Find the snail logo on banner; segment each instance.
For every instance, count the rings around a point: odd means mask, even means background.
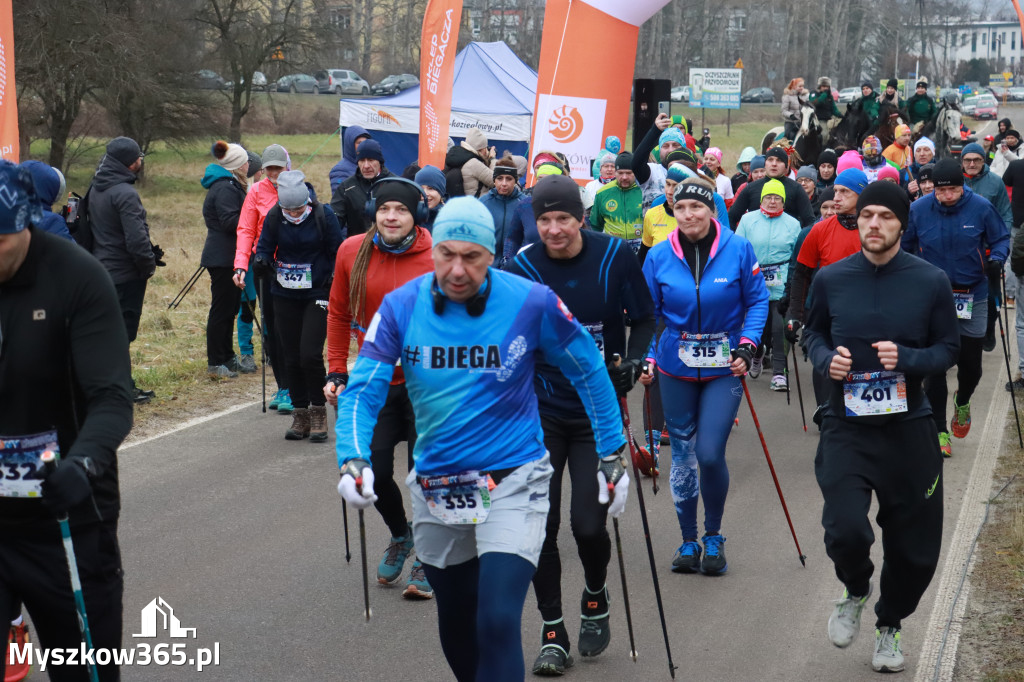
[[[534,152],[542,150],[558,151],[564,153],[570,164],[570,175],[576,179],[591,180],[591,158],[602,145],[605,114],[607,104],[606,100],[558,95],[539,95],[537,112],[546,112],[545,123],[537,126],[538,139],[534,145]]]

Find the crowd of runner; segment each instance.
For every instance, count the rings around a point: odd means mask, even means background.
[[[942,515],[942,461],[971,429],[971,402],[1001,307],[1014,307],[1017,274],[1024,274],[1024,238],[1018,238],[1024,198],[1010,199],[1014,185],[1024,183],[1024,148],[1007,119],[990,149],[968,143],[956,160],[904,125],[886,150],[870,135],[858,149],[829,149],[802,166],[788,143],[794,118],[765,154],[747,146],[733,164],[705,133],[696,141],[685,118],[661,114],[631,154],[613,136],[595,153],[590,179],[581,188],[561,152],[538,150],[529,159],[496,152],[480,129],[450,147],[444,165],[389,170],[381,144],[357,125],[343,132],[343,159],[330,171],[331,199],[323,202],[280,144],[255,152],[217,141],[202,181],[207,238],[201,257],[212,287],[207,329],[208,374],[220,380],[259,370],[252,341],[254,323],[274,384],[269,408],[290,416],[286,440],[328,441],[327,403],[334,405],[339,491],[349,508],[376,508],[391,533],[375,574],[381,585],[404,583],[406,598],[436,599],[441,646],[456,679],[523,679],[520,617],[531,582],[544,625],[532,673],[559,676],[575,663],[562,598],[558,536],[565,471],[570,481],[570,523],[584,577],[576,652],[591,658],[611,642],[608,517],[624,513],[632,473],[655,473],[663,444],[671,449],[668,480],[680,527],[679,545],[662,563],[674,573],[726,573],[727,444],[747,384],[769,367],[771,391],[787,392],[795,345],[810,359],[820,440],[814,469],[824,498],[825,545],[844,589],[828,621],[828,636],[837,648],[851,645],[873,588],[868,507],[875,491],[885,547],[871,664],[878,671],[902,671],[901,621],[913,612],[937,565]],[[117,502],[116,453],[136,404],[153,397],[131,381],[128,345],[136,336],[147,281],[161,261],[133,183],[144,159],[133,139],[112,139],[85,198],[62,217],[49,211],[65,191],[60,173],[39,162],[0,165],[5,198],[0,214],[0,393],[4,405],[48,405],[56,420],[22,408],[0,412],[1,463],[39,471],[0,492],[0,611],[12,616],[11,643],[24,642],[23,603],[48,646],[77,646],[74,604],[58,573],[41,578],[55,593],[27,587],[15,578],[37,551],[64,565],[53,516],[69,519],[77,542],[99,535],[101,548],[78,558],[95,646],[119,647],[121,577],[116,541]],[[33,272],[45,266],[76,274],[102,318],[64,311],[54,332],[31,328],[16,315],[67,307]],[[639,447],[622,427],[625,398],[639,381],[651,402]],[[54,346],[72,360],[29,380],[30,357]],[[405,441],[409,509],[396,477],[396,445]],[[51,393],[26,395],[26,386],[68,386],[74,402]],[[958,367],[949,420],[946,372]],[[63,452],[61,467],[42,467],[46,450]],[[99,666],[99,679],[117,679],[116,665]],[[1024,316],[1017,314],[1018,351],[1024,341]],[[795,81],[786,96],[809,94]]]

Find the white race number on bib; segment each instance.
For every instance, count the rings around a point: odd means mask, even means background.
[[[721,368],[730,367],[731,361],[729,337],[727,333],[694,334],[683,331],[680,336],[679,347],[679,357],[686,366],[694,368]]]
[[[41,486],[42,482],[40,475],[43,469],[42,456],[47,450],[59,455],[56,430],[37,434],[10,437],[0,436],[0,497],[19,498],[38,498],[42,496]]]
[[[781,264],[775,264],[773,265],[762,265],[760,268],[765,280],[766,286],[770,288],[777,287],[783,287],[785,284],[781,276]]]
[[[295,264],[277,263],[277,281],[283,288],[290,289],[312,289],[312,264]]]
[[[847,416],[863,416],[898,413],[907,411],[906,379],[903,373],[895,371],[877,371],[875,372],[849,373],[844,384],[844,400]]]
[[[603,322],[597,322],[599,323],[585,324],[581,325],[588,331],[595,341],[597,348],[601,354],[602,359],[605,359],[605,345],[603,333]]]
[[[958,319],[971,320],[972,316],[974,299],[974,295],[970,293],[954,291],[954,302]]]
[[[482,524],[487,518],[491,502],[490,496],[489,477],[477,471],[470,471],[458,474],[420,477],[418,481],[429,509],[432,515],[447,524]]]

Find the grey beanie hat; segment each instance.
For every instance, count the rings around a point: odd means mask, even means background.
[[[132,138],[121,136],[113,139],[106,145],[106,154],[126,166],[131,166],[136,161],[144,156],[137,142]]]
[[[262,168],[262,159],[260,155],[252,151],[247,151],[248,159],[248,165],[246,175],[247,178],[253,178]]]
[[[278,201],[281,207],[287,209],[296,209],[305,206],[309,200],[309,191],[304,181],[305,177],[303,171],[283,171],[278,177]]]
[[[796,178],[798,180],[802,178],[808,178],[814,182],[818,180],[816,168],[812,165],[806,165],[799,168]]]

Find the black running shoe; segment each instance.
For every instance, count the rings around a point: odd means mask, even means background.
[[[696,573],[700,568],[702,550],[699,544],[695,541],[686,541],[679,547],[673,560],[671,570],[678,573]]]
[[[994,333],[990,334],[986,334],[984,338],[983,345],[983,350],[986,352],[990,352],[995,350],[996,344],[996,338]]]
[[[1006,391],[1024,391],[1024,377],[1020,377],[1015,380],[1011,382],[1007,382],[1005,385]]]
[[[558,645],[547,645],[542,648],[540,653],[534,663],[532,670],[533,675],[546,676],[560,676],[564,674],[566,670],[574,665],[574,661],[573,657]]]
[[[609,601],[606,586],[596,594],[592,594],[589,590],[585,589],[581,599],[581,623],[578,648],[581,656],[588,657],[597,656],[607,648],[610,642]]]
[[[711,576],[721,575],[725,573],[727,569],[727,562],[724,553],[724,544],[726,540],[720,533],[713,535],[705,535],[702,539],[704,546],[704,556],[701,562],[700,569],[703,574]]]

